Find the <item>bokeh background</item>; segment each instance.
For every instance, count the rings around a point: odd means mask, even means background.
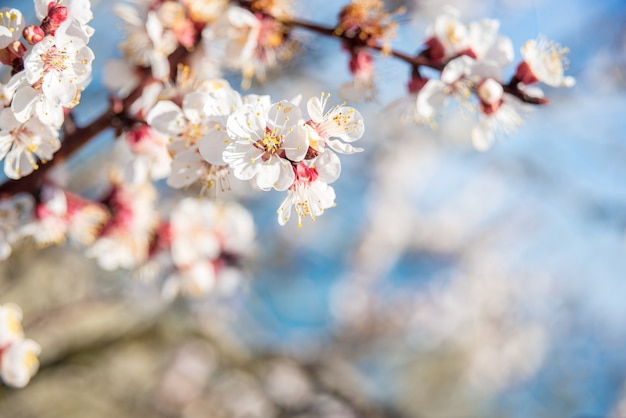
[[[360,145],[367,151],[342,158],[343,172],[335,186],[338,204],[313,223],[278,227],[274,214],[283,197],[280,193],[243,194],[243,203],[252,211],[258,229],[257,246],[245,269],[250,281],[237,296],[161,303],[155,290],[124,273],[105,273],[73,248],[36,249],[25,242],[9,260],[0,264],[0,303],[15,302],[24,307],[27,335],[43,345],[42,370],[25,390],[0,389],[0,417],[414,417],[441,418],[526,417],[626,417],[626,6],[621,0],[585,1],[450,1],[463,12],[464,19],[495,18],[501,21],[501,32],[513,40],[518,61],[520,45],[541,33],[571,48],[569,73],[578,79],[573,90],[544,89],[552,102],[526,115],[524,126],[483,154],[469,146],[470,120],[450,110],[438,130],[399,123],[391,102],[404,95],[409,68],[389,58],[377,59],[377,100],[355,105],[365,116],[366,134]],[[303,54],[249,91],[281,98],[330,92],[337,101],[339,85],[348,81],[347,60],[336,41],[299,32]],[[118,55],[119,23],[111,12],[112,2],[94,1],[94,78],[77,109],[78,122],[87,122],[106,108],[108,94],[100,82],[105,61]],[[411,53],[420,49],[426,27],[442,8],[440,2],[389,2],[389,7],[406,6],[393,48]],[[113,143],[112,134],[105,134],[70,161],[65,174],[76,187],[95,188],[101,176],[88,176]],[[295,2],[296,15],[331,25],[343,2],[322,1]],[[29,0],[4,1],[4,5],[33,10]],[[225,74],[237,86],[237,75]]]

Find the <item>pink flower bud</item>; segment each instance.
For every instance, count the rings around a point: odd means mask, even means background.
[[[374,70],[374,59],[370,53],[363,49],[359,49],[356,53],[353,53],[349,63],[349,67],[350,71],[354,76],[359,77],[368,77],[373,76]]]
[[[54,2],[50,2],[48,10],[48,16],[54,25],[55,24],[57,27],[66,20],[68,15],[68,11],[67,7],[61,5]]]
[[[440,62],[445,56],[445,47],[439,39],[435,37],[430,37],[425,43],[426,49],[425,56],[436,62]]]
[[[53,1],[49,3],[48,10],[48,14],[42,22],[41,27],[46,35],[53,35],[61,24],[67,19],[68,13],[67,7],[61,5]]]
[[[534,83],[538,81],[538,79],[533,72],[529,64],[524,61],[522,61],[518,66],[516,71],[515,78],[525,85],[529,85]]]
[[[24,39],[30,44],[33,45],[39,42],[44,38],[45,34],[43,30],[38,26],[33,25],[29,25],[24,29],[23,34]]]

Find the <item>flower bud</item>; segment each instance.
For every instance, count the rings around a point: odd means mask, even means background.
[[[498,102],[502,99],[503,93],[503,89],[502,85],[493,79],[487,78],[480,83],[477,89],[478,96],[481,101],[487,104],[493,104]]]
[[[407,85],[409,93],[417,93],[424,87],[428,80],[428,78],[420,77],[422,76],[418,73],[412,75],[411,79],[408,83],[408,85]]]
[[[480,83],[477,88],[477,95],[481,103],[481,109],[488,114],[494,113],[499,107],[502,102],[502,99],[504,90],[501,84],[495,80],[490,78],[487,78]]]
[[[48,10],[48,14],[42,22],[41,27],[46,35],[54,34],[61,24],[67,19],[68,15],[68,11],[67,7],[61,5],[55,2],[50,2]]]
[[[24,29],[23,34],[24,39],[30,44],[33,45],[39,42],[44,38],[45,34],[43,30],[38,26],[33,25],[29,25]]]
[[[57,27],[66,20],[68,15],[68,11],[67,7],[66,7],[54,2],[50,2],[48,9],[48,16],[51,20]]]
[[[374,70],[374,60],[372,55],[367,51],[363,49],[360,49],[353,54],[349,62],[349,69],[352,74],[357,77],[369,77],[373,76]]]
[[[515,78],[520,82],[526,85],[530,85],[538,81],[538,78],[536,77],[528,63],[523,60],[518,66],[516,70]]]

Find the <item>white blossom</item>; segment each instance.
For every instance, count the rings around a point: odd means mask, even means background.
[[[207,294],[214,288],[216,280],[216,273],[214,263],[210,260],[197,260],[191,264],[178,268],[173,274],[168,277],[163,286],[162,291],[163,298],[170,301],[180,294],[184,296],[198,297]]]
[[[431,121],[437,116],[441,108],[446,105],[449,98],[452,97],[462,104],[467,103],[471,95],[471,88],[473,84],[470,78],[472,66],[475,61],[466,56],[461,56],[449,62],[444,68],[439,79],[430,79],[418,93],[416,104],[418,113],[424,120]]]
[[[68,238],[70,242],[82,245],[89,245],[94,242],[102,226],[108,219],[108,212],[99,204],[88,200],[55,186],[47,185],[42,188],[40,195],[40,201],[36,209],[36,219],[24,228],[24,234],[32,236],[39,245],[43,246],[63,243]]]
[[[148,259],[150,245],[159,223],[159,215],[155,208],[156,196],[156,191],[151,183],[139,180],[122,178],[119,173],[114,172],[114,187],[107,201],[112,213],[110,219],[105,225],[100,235],[86,253],[88,257],[96,258],[100,266],[105,270],[126,269],[135,269]]]
[[[243,78],[241,86],[245,89],[249,88],[253,76],[262,81],[266,78],[267,69],[275,66],[280,59],[280,55],[290,44],[286,39],[282,24],[272,17],[265,17],[237,6],[231,6],[213,24],[206,27],[203,31],[202,36],[206,50],[214,50],[216,41],[223,41],[218,43],[222,48],[220,52],[227,67],[241,71]]]
[[[165,30],[156,12],[152,11],[148,12],[145,21],[135,8],[122,4],[117,4],[114,8],[115,13],[126,23],[125,29],[127,34],[121,48],[127,60],[143,67],[150,67],[154,77],[160,80],[165,80],[169,78],[170,70],[168,56],[179,46],[173,31]]]
[[[361,138],[364,132],[364,123],[361,114],[355,109],[351,107],[342,105],[331,107],[325,114],[324,111],[329,95],[322,94],[321,99],[313,96],[307,103],[307,108],[310,119],[304,124],[307,134],[308,145],[315,150],[323,153],[326,146],[337,152],[345,154],[349,154],[362,151],[362,148],[356,148],[348,144]]]
[[[431,49],[438,49],[434,55],[436,59],[442,59],[454,56],[467,49],[470,43],[468,29],[466,25],[460,21],[460,12],[453,7],[447,6],[442,14],[436,17],[434,24],[427,28],[427,34],[430,38],[427,42]]]
[[[263,190],[274,188],[278,190],[285,190],[292,184],[295,177],[290,161],[301,161],[306,154],[308,149],[306,137],[304,130],[299,123],[302,117],[299,108],[289,101],[282,101],[273,104],[269,107],[247,104],[230,116],[227,123],[227,130],[232,142],[228,144],[224,152],[224,159],[231,167],[235,176],[242,180],[249,180],[254,178],[259,188]]]
[[[31,339],[24,339],[16,342],[10,345],[7,349],[2,352],[1,364],[1,368],[0,372],[2,379],[7,385],[18,388],[22,388],[28,384],[32,376],[37,373],[39,366],[39,361],[37,357],[41,352],[41,346]]]
[[[282,203],[277,211],[279,224],[284,225],[288,222],[291,216],[292,208],[294,208],[298,218],[298,226],[302,227],[302,218],[310,216],[313,221],[324,212],[324,210],[334,206],[335,193],[333,188],[327,185],[335,180],[339,176],[338,160],[335,154],[329,153],[324,153],[310,167],[303,162],[299,163],[295,168],[296,178],[293,184],[289,187],[287,196]],[[330,158],[327,162],[322,160]]]
[[[168,184],[176,188],[187,187],[199,180],[206,187],[226,183],[226,173],[219,167],[226,165],[221,157],[221,153],[229,140],[224,125],[227,116],[240,100],[238,94],[221,96],[218,91],[228,91],[223,88],[215,92],[207,93],[198,91],[189,93],[184,96],[182,109],[172,101],[165,100],[157,103],[149,113],[147,119],[151,127],[169,137],[170,143],[168,148],[172,158],[171,172],[168,178]],[[232,97],[233,103],[222,98]],[[199,148],[202,143],[203,157]]]
[[[565,55],[570,51],[555,42],[547,40],[545,37],[539,37],[538,40],[529,40],[521,47],[521,52],[524,62],[528,68],[522,66],[518,67],[518,78],[527,85],[534,81],[540,81],[552,87],[572,87],[575,83],[575,79],[570,76],[565,76],[564,72],[567,67],[568,61]],[[524,73],[530,72],[530,74]]]
[[[171,216],[171,224],[172,244],[171,248],[173,261],[178,266],[192,265],[196,260],[207,259],[216,259],[220,252],[220,240],[217,234],[217,207],[211,200],[203,199],[186,198],[179,202]]]
[[[472,144],[477,150],[484,151],[490,148],[499,135],[511,135],[523,122],[521,114],[523,110],[522,103],[512,96],[504,95],[502,101],[493,113],[487,113],[481,112],[478,117],[478,121],[473,127],[471,133]]]
[[[22,123],[16,119],[12,109],[6,108],[0,114],[0,159],[5,159],[4,171],[9,178],[18,179],[31,173],[39,167],[39,162],[44,163],[52,159],[54,153],[59,149],[61,144],[58,138],[58,131],[43,123],[35,116]]]
[[[253,220],[249,212],[235,203],[217,203],[213,200],[202,198],[185,198],[179,202],[172,212],[168,233],[173,271],[168,277],[163,288],[163,296],[169,299],[180,293],[186,296],[199,296],[210,292],[219,281],[227,267],[221,257],[225,254],[230,257],[242,255],[249,251],[255,233]],[[218,285],[218,289],[226,287]]]
[[[25,25],[22,13],[17,9],[4,7],[0,9],[0,49],[4,49],[21,37],[23,29]]]
[[[90,48],[77,42],[70,36],[62,36],[57,33],[55,36],[47,36],[41,41],[34,45],[32,49],[25,58],[24,63],[26,79],[31,86],[41,86],[41,92],[55,104],[70,108],[76,105],[84,83],[88,80],[91,74],[91,64],[95,56]]]

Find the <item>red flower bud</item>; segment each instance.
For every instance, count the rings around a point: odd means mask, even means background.
[[[54,25],[55,24],[57,27],[66,20],[68,15],[68,11],[67,7],[61,5],[54,2],[49,3],[48,16]]]
[[[516,71],[515,78],[525,85],[529,85],[534,83],[538,81],[537,77],[535,76],[530,67],[524,60],[518,66]]]
[[[48,14],[44,20],[42,21],[41,28],[46,35],[53,35],[61,24],[67,19],[68,13],[67,7],[61,5],[53,1],[49,3],[48,10]]]
[[[44,31],[40,27],[33,25],[28,25],[23,31],[23,37],[29,44],[33,45],[39,42],[43,39],[45,35]]]

